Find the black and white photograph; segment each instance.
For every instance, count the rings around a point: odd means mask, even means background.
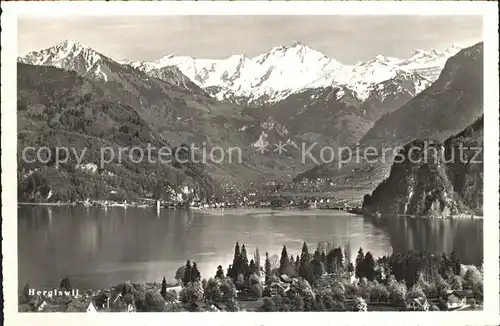
[[[9,77],[2,71],[2,99],[7,79],[15,86],[8,108],[2,100],[2,126],[11,129],[8,139],[2,130],[2,146],[10,144],[9,158],[2,157],[2,188],[12,188],[10,243],[15,268],[15,314],[35,316],[30,313],[104,313],[251,312],[255,322],[266,313],[303,312],[385,312],[432,312],[444,319],[498,312],[498,258],[498,146],[498,129],[498,40],[487,36],[487,13],[498,9],[486,2],[478,13],[378,14],[294,13],[240,13],[228,6],[230,14],[194,14],[177,3],[177,15],[150,5],[152,15],[136,13],[124,3],[120,16],[111,11],[82,15],[69,2],[64,15],[54,13],[55,3],[40,14],[16,9],[14,39],[2,51],[14,46]],[[97,11],[112,4],[87,3]],[[5,166],[7,158],[12,166],[6,177]],[[5,111],[15,120],[5,121]]]

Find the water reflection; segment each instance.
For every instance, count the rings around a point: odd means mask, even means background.
[[[57,286],[64,276],[70,277],[74,286],[97,288],[116,284],[125,280],[138,281],[159,281],[164,277],[172,279],[176,271],[188,258],[196,261],[204,278],[213,277],[219,263],[226,268],[231,263],[235,241],[246,244],[249,258],[253,258],[255,248],[259,247],[262,263],[266,252],[279,255],[283,244],[287,245],[289,254],[299,255],[303,240],[307,242],[312,252],[320,241],[327,241],[337,245],[343,245],[350,240],[353,260],[359,247],[369,250],[376,256],[384,255],[392,249],[396,251],[411,249],[438,252],[456,250],[460,259],[467,263],[477,263],[482,261],[482,221],[463,221],[412,219],[377,219],[355,216],[340,215],[332,212],[298,211],[272,212],[260,210],[244,211],[198,211],[142,209],[134,208],[111,208],[107,209],[74,207],[22,207],[18,209],[19,273],[20,288],[28,281],[32,286],[45,287]]]
[[[391,244],[395,252],[405,251],[411,249],[418,251],[440,252],[450,253],[454,250],[461,261],[472,264],[481,264],[483,261],[483,221],[466,219],[462,220],[439,219],[398,218],[370,217],[365,217],[366,220],[372,223],[378,228],[388,233]]]

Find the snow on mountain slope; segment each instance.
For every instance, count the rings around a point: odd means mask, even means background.
[[[33,65],[50,66],[77,72],[79,75],[106,82],[113,81],[125,84],[136,78],[139,72],[127,65],[119,63],[87,46],[72,40],[66,40],[52,47],[39,51],[30,52],[26,56],[17,58],[19,62]],[[181,72],[179,68],[175,66],[166,66],[158,69],[143,77],[151,77],[159,79],[170,84],[182,87],[201,94],[202,90]],[[139,79],[144,78],[139,75]]]
[[[153,62],[129,61],[117,62],[75,41],[68,40],[42,51],[29,53],[23,58],[19,58],[20,62],[36,65],[48,65],[75,71],[80,75],[106,81],[123,79],[123,68],[128,69],[135,68],[154,78],[158,78],[173,84],[197,91],[201,87],[218,99],[230,99],[235,101],[276,103],[292,94],[309,89],[341,86],[350,90],[362,101],[368,99],[374,91],[380,93],[389,80],[401,80],[401,76],[405,76],[403,91],[415,95],[430,85],[432,81],[436,80],[447,58],[457,52],[458,48],[454,47],[441,52],[434,50],[417,50],[411,58],[407,59],[392,58],[379,55],[368,61],[352,65],[344,65],[318,51],[298,42],[288,46],[279,46],[272,48],[269,52],[250,58],[244,55],[233,55],[224,60],[196,59],[191,57],[169,55]]]
[[[462,49],[454,45],[453,46],[442,51],[438,51],[434,49],[426,50],[415,50],[413,55],[408,59],[396,61],[395,64],[404,69],[413,70],[425,78],[433,82],[438,78],[448,58],[458,53]]]
[[[35,65],[52,66],[68,70],[72,70],[83,76],[91,74],[95,78],[107,81],[109,78],[109,72],[107,68],[103,67],[103,63],[109,59],[91,48],[72,40],[67,40],[45,50],[30,52],[24,57],[18,59],[19,62]]]
[[[268,52],[252,58],[241,55],[234,55],[224,60],[197,59],[190,57],[168,55],[156,61],[148,62],[125,62],[149,74],[154,74],[154,71],[166,66],[177,66],[184,74],[201,87],[208,90],[218,99],[244,99],[250,102],[262,99],[271,103],[279,101],[294,93],[312,88],[335,86],[344,86],[353,91],[362,100],[367,99],[371,92],[377,85],[402,74],[411,75],[414,82],[413,88],[418,92],[422,90],[437,78],[447,58],[455,53],[453,49],[442,52],[420,50],[408,59],[391,58],[379,55],[371,60],[353,65],[344,65],[320,52],[301,43],[297,42],[289,46],[281,46],[275,47]]]

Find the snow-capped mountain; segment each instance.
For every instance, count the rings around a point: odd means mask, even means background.
[[[272,103],[278,102],[291,94],[314,88],[342,86],[352,90],[361,101],[368,98],[377,85],[402,74],[412,75],[414,95],[430,85],[438,76],[447,58],[456,53],[457,49],[449,49],[443,52],[418,50],[410,59],[390,58],[380,55],[371,60],[353,65],[345,65],[302,43],[297,42],[289,46],[280,46],[272,48],[269,52],[250,58],[244,55],[234,55],[224,60],[196,59],[192,57],[168,55],[156,61],[148,62],[141,61],[131,62],[124,62],[153,76],[156,70],[169,66],[176,66],[195,83],[208,91],[218,99],[241,99],[251,102],[261,100]]]
[[[396,61],[396,64],[403,69],[412,70],[416,72],[425,78],[433,82],[438,78],[448,58],[458,53],[462,48],[453,45],[453,46],[442,51],[437,51],[436,49],[424,50],[415,50],[413,54],[409,59]]]
[[[79,75],[106,82],[113,81],[123,84],[128,83],[136,79],[137,71],[126,64],[121,64],[89,47],[73,40],[66,40],[52,47],[39,51],[30,52],[26,56],[18,58],[18,62],[34,65],[51,66],[71,71],[76,71]],[[182,87],[200,93],[201,89],[182,73],[180,69],[174,66],[168,66],[159,68],[147,75],[139,76],[140,81],[147,82],[148,76],[159,79],[173,85]]]
[[[393,79],[405,76],[404,91],[414,96],[436,80],[447,58],[458,52],[459,48],[453,47],[442,51],[432,50],[418,50],[408,59],[391,58],[379,55],[368,61],[352,65],[345,65],[302,43],[297,42],[289,46],[278,46],[265,53],[252,58],[242,55],[233,55],[224,60],[196,59],[192,57],[168,55],[156,61],[123,61],[117,62],[87,46],[70,39],[48,49],[32,52],[19,59],[20,62],[36,65],[47,65],[75,71],[81,75],[104,81],[122,79],[116,75],[117,66],[130,66],[144,72],[151,77],[156,78],[190,89],[201,87],[218,99],[229,99],[233,101],[275,103],[295,93],[310,89],[341,86],[350,90],[362,101],[368,99],[374,92],[383,93],[383,86]]]
[[[24,57],[18,58],[19,62],[35,65],[52,66],[68,70],[72,70],[83,76],[90,76],[97,79],[108,81],[111,74],[109,67],[107,67],[107,63],[109,63],[110,59],[89,47],[72,40],[67,40],[50,48],[43,50],[30,52]]]

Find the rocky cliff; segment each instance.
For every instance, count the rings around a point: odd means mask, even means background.
[[[400,150],[391,169],[390,176],[378,186],[371,195],[366,195],[363,202],[364,212],[394,215],[411,215],[443,218],[470,215],[482,215],[483,187],[483,116],[458,134],[450,137],[443,142],[437,142],[430,140],[416,140],[409,143]]]

